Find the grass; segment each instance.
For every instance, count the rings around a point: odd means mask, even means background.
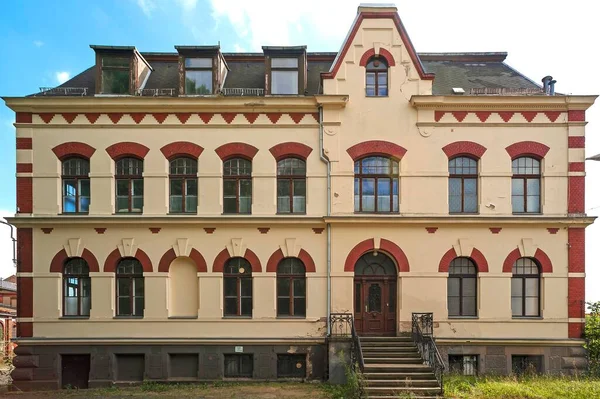
[[[555,377],[551,376],[507,377],[477,377],[449,376],[444,380],[445,396],[452,399],[581,399],[600,398],[600,379],[590,379],[583,377],[569,377],[565,376]]]

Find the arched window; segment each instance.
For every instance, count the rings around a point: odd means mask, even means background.
[[[251,317],[253,305],[252,298],[253,287],[252,286],[252,271],[250,263],[246,259],[239,257],[235,257],[229,259],[225,265],[224,270],[224,316],[246,316]]]
[[[533,259],[529,258],[520,258],[515,261],[512,269],[511,292],[511,297],[512,313],[513,317],[536,317],[540,316],[540,272],[539,267]]]
[[[277,270],[277,316],[289,316],[306,317],[306,272],[304,264],[299,258],[284,258],[279,264]]]
[[[91,305],[91,283],[89,275],[89,267],[86,261],[81,258],[71,258],[65,263],[63,271],[63,316],[89,316]]]
[[[286,158],[277,162],[277,197],[278,195],[277,209],[278,213],[306,213],[306,164],[303,160],[295,158]]]
[[[197,167],[197,161],[190,158],[181,157],[170,161],[170,173],[169,177],[170,183],[170,191],[169,212],[174,213],[197,213],[197,194],[198,190]]]
[[[382,57],[372,57],[366,65],[366,96],[388,96],[388,66],[386,60]]]
[[[399,212],[399,165],[398,161],[386,157],[374,156],[355,161],[354,172],[355,177],[354,182],[354,206],[355,212]]]
[[[457,157],[449,160],[449,213],[476,213],[478,210],[478,192],[477,185],[478,173],[477,160],[467,157]]]
[[[140,262],[134,258],[122,258],[116,268],[116,284],[117,306],[117,316],[143,316],[144,312],[144,285],[143,268]]]
[[[541,182],[540,161],[531,157],[520,157],[512,160],[512,205],[513,213],[541,213]]]
[[[143,161],[136,158],[124,158],[117,160],[115,165],[116,193],[116,213],[141,213],[143,209],[143,196],[144,192],[143,183]]]
[[[448,316],[477,316],[477,269],[474,263],[469,258],[459,257],[451,261],[449,268],[449,275],[447,283],[448,287]]]
[[[63,213],[85,213],[89,212],[90,198],[89,160],[75,157],[66,159],[62,163],[63,210]]]
[[[223,177],[224,213],[251,213],[252,201],[252,162],[242,158],[235,158],[224,161],[223,166],[224,166]]]

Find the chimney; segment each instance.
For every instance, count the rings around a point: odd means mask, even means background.
[[[549,76],[545,76],[542,80],[543,84],[543,89],[546,95],[554,95],[554,85],[557,81],[553,80],[552,76],[548,75]]]

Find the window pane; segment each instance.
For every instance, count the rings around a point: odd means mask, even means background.
[[[80,196],[90,197],[90,180],[86,179],[82,179],[80,180],[79,181],[79,187],[80,193],[79,191]]]
[[[118,300],[118,315],[131,315],[131,298],[129,297],[119,297]]]
[[[134,302],[135,306],[134,312],[133,315],[138,316],[143,316],[144,308],[144,298],[142,297],[136,297]]]
[[[462,212],[462,179],[458,178],[449,178],[449,212]]]
[[[272,71],[272,81],[271,94],[298,94],[298,71]]]
[[[245,180],[240,180],[240,197],[250,197],[252,194],[252,180],[248,179],[243,179]]]
[[[118,278],[117,281],[117,295],[120,296],[127,296],[131,295],[131,280],[128,278]]]
[[[390,198],[391,180],[387,178],[382,178],[377,180],[377,208],[379,212],[387,212],[391,211],[391,207]]]
[[[186,196],[186,203],[185,208],[186,206],[185,212],[189,213],[193,213],[197,212],[197,207],[198,209],[197,202],[197,197],[195,196]]]
[[[84,316],[89,316],[90,314],[91,304],[91,300],[90,296],[85,296],[81,298],[81,315]]]
[[[143,197],[133,197],[132,200],[132,212],[142,212],[143,208]]]
[[[474,278],[463,278],[463,296],[476,296],[476,279]]]
[[[378,87],[378,96],[386,96],[388,95],[388,91],[387,86],[384,86],[380,84]]]
[[[272,68],[297,68],[298,66],[298,59],[296,58],[272,58],[271,60],[271,64]]]
[[[186,58],[185,61],[185,67],[188,68],[212,68],[212,59],[210,58]]]
[[[392,194],[393,206],[393,211],[398,213],[399,209],[399,187],[398,180],[399,179],[395,178],[392,181],[392,190],[393,196]]]
[[[477,212],[478,208],[478,198],[476,193],[474,194],[465,194],[464,203],[464,212],[468,212],[473,213]]]
[[[536,278],[526,278],[525,281],[525,295],[529,297],[535,296],[539,296],[539,280]]]
[[[188,196],[197,196],[197,179],[187,179],[185,183],[185,194]]]
[[[117,195],[118,196],[128,196],[129,194],[129,180],[127,179],[117,179],[116,183],[117,185],[116,189]]]
[[[116,212],[128,212],[129,210],[129,198],[127,197],[118,197],[116,203]]]
[[[294,296],[302,297],[306,295],[306,280],[303,278],[295,278],[293,281],[293,292]]]
[[[78,297],[74,296],[76,297],[66,297],[64,303],[65,301],[65,305],[64,314],[66,316],[73,316],[78,315]]]
[[[511,283],[511,296],[515,297],[519,297],[523,296],[523,283],[521,278],[512,278]]]
[[[140,196],[143,195],[143,179],[136,179],[131,181],[132,185],[132,194],[136,196]]]
[[[538,316],[539,314],[539,299],[536,297],[529,297],[525,299],[525,306],[526,316]]]
[[[227,315],[237,315],[237,297],[235,298],[225,298],[224,307],[224,314]]]
[[[177,195],[179,196],[183,194],[183,180],[177,179],[171,179],[170,184],[170,190],[171,196]]]
[[[237,194],[237,181],[235,180],[227,180],[227,179],[223,181],[223,187],[224,195],[227,197],[235,197]]]
[[[375,96],[375,86],[367,86],[366,89],[366,96]]]
[[[250,278],[241,278],[240,281],[240,286],[241,284],[240,290],[241,296],[247,297],[251,297],[252,295],[252,279]]]
[[[448,312],[449,316],[459,316],[460,314],[460,298],[458,297],[449,297],[448,300]]]
[[[241,301],[241,315],[248,316],[252,316],[252,298],[242,298]]]
[[[207,95],[212,93],[212,70],[202,71],[190,70],[185,71],[185,82],[186,94]]]
[[[360,209],[360,179],[356,178],[354,180],[354,211],[359,213]]]
[[[460,292],[460,280],[459,278],[455,278],[449,277],[448,280],[448,296],[459,296]]]
[[[134,281],[134,295],[137,297],[143,297],[144,295],[144,278],[135,278]]]
[[[518,297],[517,298],[513,297],[512,299],[511,297],[512,315],[515,316],[523,316],[522,303],[522,298]]]
[[[71,196],[67,196],[63,197],[63,212],[68,213],[72,212],[76,212],[76,198]]]
[[[277,281],[277,295],[280,297],[289,297],[290,293],[290,279],[288,278],[278,278]]]
[[[224,198],[224,213],[237,213],[237,202],[235,197],[233,198]]]
[[[366,84],[369,85],[375,85],[375,73],[366,73]]]
[[[278,298],[277,301],[277,311],[278,315],[283,315],[287,316],[291,314],[290,311],[290,301],[288,297],[283,297],[285,298]]]
[[[170,196],[170,212],[182,212],[183,210],[183,198],[180,196]]]
[[[518,178],[513,178],[512,181],[512,195],[515,196],[520,195],[524,195],[524,179]]]
[[[540,197],[538,196],[532,196],[528,195],[527,198],[527,212],[535,213],[539,213],[540,211]]]
[[[297,179],[293,181],[293,212],[297,212],[301,213],[305,212],[306,194],[306,181],[304,180]]]
[[[113,70],[103,69],[102,74],[102,93],[107,94],[129,94],[130,74],[129,70]]]
[[[375,211],[375,179],[370,178],[362,179],[362,211]]]
[[[305,316],[306,314],[306,299],[304,298],[295,298],[294,301],[294,316]]]
[[[470,296],[466,297],[462,297],[462,316],[475,316],[477,315],[476,308],[476,297]]]
[[[79,211],[82,212],[89,212],[90,198],[91,197],[80,197],[79,202]]]

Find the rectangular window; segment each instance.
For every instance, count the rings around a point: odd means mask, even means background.
[[[116,212],[119,213],[129,212],[136,213],[141,213],[143,209],[143,179],[116,179],[116,189],[117,193],[116,198]]]
[[[170,213],[197,213],[197,179],[173,179],[170,180]],[[184,202],[185,204],[185,210],[184,207]]]
[[[103,56],[102,59],[101,84],[101,94],[130,94],[130,65],[131,61],[130,57]]]
[[[543,356],[533,355],[512,355],[512,372],[517,375],[528,374],[541,374],[543,370],[542,363],[543,365]]]
[[[297,354],[293,355],[287,354],[277,354],[277,378],[306,378],[306,354]]]
[[[228,354],[224,356],[224,376],[228,378],[253,378],[253,354]]]
[[[449,355],[448,358],[449,362],[450,372],[454,374],[458,374],[468,376],[474,376],[478,374],[478,355]]]
[[[271,58],[271,94],[277,94],[287,95],[298,94],[298,58]]]
[[[185,58],[185,93],[189,95],[208,95],[213,94],[213,63],[211,58]]]
[[[117,316],[143,316],[144,310],[144,277],[138,277],[132,278],[126,277],[117,278]]]

